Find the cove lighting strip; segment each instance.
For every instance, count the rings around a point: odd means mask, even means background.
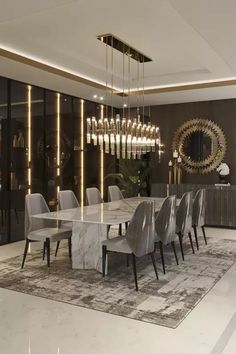
[[[100,152],[100,187],[101,197],[104,198],[104,152],[103,147],[101,147]],[[100,117],[103,122],[104,116],[104,105],[101,105],[100,107],[101,117]]]
[[[57,180],[59,181],[60,173],[60,93],[57,93],[57,178],[58,176]],[[60,186],[57,186],[57,194],[60,190]]]
[[[31,185],[32,181],[31,174],[31,157],[32,153],[31,138],[31,100],[31,92],[32,88],[29,84],[28,86],[28,96],[27,103],[28,109],[28,141],[28,183],[29,187],[28,190],[28,194],[31,194]]]
[[[81,99],[80,104],[80,150],[81,148],[80,153],[80,202],[81,206],[84,206],[84,100]]]

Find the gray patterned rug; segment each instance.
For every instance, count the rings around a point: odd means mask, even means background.
[[[139,287],[139,293],[134,290],[132,267],[127,268],[125,256],[112,254],[109,258],[109,274],[105,279],[96,271],[71,270],[67,249],[61,248],[56,259],[52,256],[52,264],[49,270],[42,259],[42,252],[36,252],[28,255],[24,270],[20,269],[22,257],[14,257],[0,263],[0,287],[24,293],[105,312],[172,328],[176,328],[181,322],[234,263],[236,259],[236,241],[228,240],[218,240],[210,237],[206,247],[201,240],[200,251],[193,255],[186,244],[186,258],[184,262],[180,260],[180,254],[178,249],[180,265],[176,265],[171,251],[166,247],[166,264],[167,272],[165,276],[162,272],[158,250],[156,255],[160,281],[156,280],[151,262],[149,257],[138,260],[137,264]]]

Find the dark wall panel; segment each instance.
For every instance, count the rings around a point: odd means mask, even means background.
[[[168,163],[171,158],[172,160],[172,144],[174,133],[179,126],[188,120],[196,118],[208,119],[213,121],[219,125],[223,130],[225,134],[227,142],[227,150],[224,162],[225,161],[230,166],[231,174],[231,183],[236,185],[236,160],[235,156],[236,150],[236,99],[230,99],[224,100],[199,102],[154,106],[151,107],[151,120],[160,127],[162,141],[165,145],[165,152],[162,156],[160,164],[158,161],[158,157],[157,153],[153,154],[151,159],[152,171],[152,183],[168,183]],[[183,173],[183,183],[210,184],[218,183],[218,173],[214,171],[206,175],[191,174]]]

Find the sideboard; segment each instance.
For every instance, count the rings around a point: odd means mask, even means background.
[[[211,226],[218,226],[225,227],[236,228],[236,186],[219,186],[199,184],[152,184],[151,189],[151,196],[160,197],[165,197],[169,195],[175,195],[180,199],[185,192],[191,191],[195,192],[200,189],[206,189],[206,213],[205,217],[206,221],[206,225]]]

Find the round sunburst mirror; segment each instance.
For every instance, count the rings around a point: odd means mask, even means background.
[[[215,123],[209,120],[203,119],[193,119],[186,122],[178,128],[174,135],[173,143],[172,147],[173,151],[177,150],[182,160],[182,167],[186,172],[191,173],[205,174],[215,170],[222,161],[226,152],[226,139],[223,130]]]

